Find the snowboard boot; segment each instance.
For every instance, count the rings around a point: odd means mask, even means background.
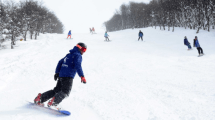
[[[57,106],[59,105],[54,102],[55,98],[54,96],[48,103],[47,106],[49,107],[53,106],[55,109],[60,110],[61,110],[61,107]]]
[[[40,106],[44,106],[43,102],[42,104],[41,101],[41,95],[43,94],[39,93],[37,97],[34,99],[34,103]]]

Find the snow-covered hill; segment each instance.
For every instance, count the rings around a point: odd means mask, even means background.
[[[111,42],[104,42],[104,33],[92,34],[73,34],[73,39],[66,39],[66,35],[52,34],[47,34],[39,36],[39,40],[18,41],[15,49],[8,48],[0,50],[0,116],[1,120],[53,120],[57,119],[74,120],[215,120],[215,59],[215,36],[214,32],[201,31],[197,34],[200,44],[204,51],[205,56],[199,58],[196,48],[187,52],[187,48],[183,43],[183,39],[186,35],[190,43],[193,43],[194,36],[196,36],[195,31],[177,28],[175,32],[163,31],[152,28],[127,30],[107,33],[110,35]],[[27,101],[32,101],[39,92],[43,92],[52,89],[56,84],[53,78],[56,66],[59,60],[65,56],[78,42],[82,42],[86,43],[88,47],[87,51],[83,56],[83,60],[82,65],[87,82],[87,84],[83,84],[77,74],[74,80],[72,91],[69,98],[65,99],[61,104],[63,108],[70,111],[71,115],[67,117],[59,117],[50,113],[33,109],[27,107]],[[137,41],[139,30],[142,30],[144,34],[144,41]]]

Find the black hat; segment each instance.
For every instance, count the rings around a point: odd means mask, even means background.
[[[81,43],[76,44],[79,45],[82,47],[88,48],[87,47],[84,43],[79,42]]]

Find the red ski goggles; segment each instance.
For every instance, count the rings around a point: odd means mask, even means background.
[[[81,45],[76,45],[76,47],[78,47],[82,52],[86,52],[87,49],[84,47],[79,46]]]

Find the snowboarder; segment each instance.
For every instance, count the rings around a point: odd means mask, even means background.
[[[68,33],[68,35],[67,40],[68,38],[69,36],[71,40],[71,29]]]
[[[141,31],[140,29],[138,36],[139,34],[138,42],[141,37],[142,42],[143,40],[142,36],[143,38],[143,33]]]
[[[194,41],[193,45],[195,48],[196,46],[199,54],[199,56],[204,55],[202,48],[201,48],[199,43],[198,40],[197,36],[196,35]]]
[[[55,73],[54,78],[55,82],[57,79],[57,84],[55,88],[52,90],[47,91],[41,94],[40,92],[37,97],[34,99],[34,103],[39,105],[44,106],[44,104],[43,103],[50,99],[52,99],[48,102],[47,107],[54,106],[58,109],[57,105],[66,97],[68,97],[72,88],[72,86],[73,80],[77,71],[78,74],[81,78],[81,83],[82,81],[85,85],[86,84],[86,80],[83,73],[81,64],[82,62],[82,55],[86,52],[87,46],[83,43],[78,43],[74,48],[70,50],[70,53],[69,53],[63,58],[58,62]]]
[[[107,39],[104,41],[110,41],[108,37],[110,36],[107,34],[107,33],[106,31],[104,37]]]
[[[188,46],[188,50],[192,49],[192,48],[186,36],[185,35],[184,41],[184,45]]]

